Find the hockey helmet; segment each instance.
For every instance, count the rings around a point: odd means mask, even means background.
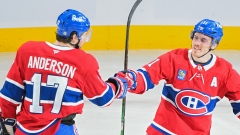
[[[57,25],[57,34],[63,37],[68,38],[69,38],[71,33],[74,31],[76,32],[80,40],[81,38],[81,37],[85,32],[89,33],[90,23],[88,19],[85,15],[80,12],[76,10],[70,9],[68,9],[61,14],[59,16],[56,23]],[[91,37],[89,36],[88,36],[89,38]]]
[[[213,39],[213,43],[219,43],[223,35],[223,32],[222,27],[220,23],[209,19],[204,19],[202,20],[195,25],[194,29],[191,34],[191,38],[193,38],[193,37],[196,32],[201,33],[210,37]]]

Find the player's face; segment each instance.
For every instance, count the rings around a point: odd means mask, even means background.
[[[212,38],[200,33],[197,33],[197,31],[194,35],[193,39],[192,40],[192,56],[195,57],[199,57],[203,55],[208,52],[211,46]],[[210,54],[211,53],[207,54],[210,55]]]

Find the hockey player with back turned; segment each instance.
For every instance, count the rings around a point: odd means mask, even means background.
[[[154,60],[148,63],[141,68],[135,71],[130,69],[127,71],[126,75],[119,71],[116,76],[125,77],[131,86],[130,93],[142,94],[157,85],[162,78],[166,81],[162,91],[161,100],[160,104],[156,112],[155,117],[146,131],[148,135],[209,135],[210,133],[212,118],[212,113],[217,103],[224,97],[228,98],[233,109],[233,113],[240,119],[240,76],[228,61],[211,53],[218,45],[223,35],[222,28],[219,22],[208,19],[204,19],[195,25],[194,29],[191,33],[192,44],[190,49],[176,49],[168,52],[160,56]]]
[[[68,9],[58,16],[57,23],[56,42],[52,43],[39,41],[30,41],[23,44],[18,50],[14,61],[8,73],[4,84],[0,94],[0,105],[5,125],[9,133],[13,135],[16,126],[16,135],[78,135],[78,132],[76,128],[74,118],[76,114],[81,114],[84,105],[83,98],[85,96],[94,104],[101,107],[105,107],[111,104],[114,99],[122,98],[126,96],[128,84],[124,78],[118,77],[110,77],[107,81],[103,81],[98,71],[99,67],[98,63],[94,57],[79,48],[84,44],[84,42],[89,40],[91,32],[90,29],[90,23],[87,17],[78,11],[70,9]],[[21,103],[21,108],[20,112],[16,114],[16,109]]]

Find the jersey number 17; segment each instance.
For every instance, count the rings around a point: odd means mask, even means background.
[[[55,97],[54,101],[50,101],[53,102],[53,107],[51,111],[51,113],[56,113],[56,114],[60,112],[63,96],[65,91],[68,83],[68,78],[59,76],[49,75],[48,74],[47,79],[46,86],[49,87],[55,87],[57,88]],[[41,74],[35,73],[31,79],[31,80],[33,83],[33,90],[32,105],[30,105],[30,112],[35,113],[43,113],[43,106],[40,105],[40,94],[41,86],[43,85],[41,81],[42,78],[42,74]]]

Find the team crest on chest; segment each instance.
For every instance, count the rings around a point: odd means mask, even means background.
[[[188,115],[196,116],[200,116],[205,114],[208,113],[207,105],[211,102],[211,97],[208,95],[194,90],[188,89],[184,90],[182,90],[176,95],[175,100],[176,105],[179,110],[184,113]]]
[[[184,80],[186,76],[186,72],[188,71],[180,69],[178,71],[177,78],[180,80]]]

